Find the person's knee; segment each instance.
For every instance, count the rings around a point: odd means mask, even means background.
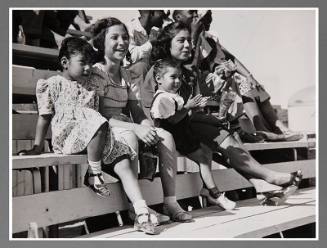
[[[125,158],[114,165],[114,171],[121,179],[121,176],[126,174],[127,172],[132,171],[131,168],[131,164],[129,159]]]
[[[165,130],[161,129],[157,129],[157,133],[160,139],[160,143],[161,143],[170,150],[172,151],[176,150],[175,143],[174,139],[172,134]]]
[[[230,147],[232,147],[239,148],[243,146],[231,135],[230,135],[226,137],[220,145],[222,148],[226,149]]]
[[[205,145],[201,144],[201,147],[198,152],[199,157],[199,161],[202,163],[207,164],[211,163],[212,159],[212,152],[210,148]]]
[[[104,122],[99,128],[97,131],[97,135],[103,135],[107,133],[109,127],[108,122]]]
[[[124,139],[125,139],[129,146],[137,152],[138,152],[139,147],[139,143],[137,142],[139,142],[137,136],[132,132],[127,132],[123,134]]]

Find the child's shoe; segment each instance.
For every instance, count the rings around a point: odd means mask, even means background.
[[[108,187],[108,184],[105,184],[102,173],[93,174],[88,172],[86,172],[84,179],[84,184],[91,189],[99,196],[104,197],[108,197],[111,193]],[[97,177],[100,182],[100,184],[95,184],[94,177]]]
[[[151,222],[150,215],[149,213],[143,213],[145,214],[141,214],[136,217],[134,223],[134,230],[139,231],[141,231],[147,234],[154,235],[159,234],[159,233],[156,229],[154,224]]]
[[[225,198],[225,193],[219,193],[217,196],[217,198],[212,197],[208,189],[204,188],[202,188],[200,192],[200,194],[202,197],[206,197],[206,198],[211,204],[220,206],[222,208],[226,210],[231,210],[235,208],[236,207],[236,203],[235,202],[230,200],[226,197]]]

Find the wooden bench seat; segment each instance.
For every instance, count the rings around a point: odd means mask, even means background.
[[[15,140],[30,139],[34,139],[35,135],[35,130],[37,118],[37,114],[13,114],[12,119],[12,139]],[[245,143],[244,145],[247,150],[252,151],[258,150],[281,149],[304,148],[306,148],[314,146],[314,142],[312,139],[310,144],[305,136],[302,140],[289,142],[274,142],[252,143]],[[51,137],[50,129],[47,135],[47,139]],[[24,123],[24,128],[21,127],[22,123]]]
[[[256,198],[238,201],[236,210],[224,211],[214,206],[195,210],[191,212],[195,222],[183,224],[177,223],[173,223],[161,226],[158,229],[162,232],[158,236],[148,236],[143,233],[134,231],[131,226],[126,226],[108,229],[82,236],[78,238],[101,239],[156,239],[196,239],[247,238],[259,238],[278,233],[300,226],[316,222],[316,190],[312,188],[301,189],[287,200],[285,205],[277,206],[261,206]]]
[[[59,68],[58,57],[59,52],[58,49],[53,49],[34,46],[26,45],[16,43],[12,43],[12,50],[13,64],[20,65],[30,66],[35,67],[39,69],[45,69],[56,70]]]
[[[35,97],[35,92],[37,81],[40,79],[46,79],[52,76],[60,74],[60,72],[59,71],[36,69],[34,67],[17,65],[13,65],[12,68],[12,81],[14,82],[12,86],[12,94],[17,95],[26,95]]]
[[[90,190],[86,187],[55,191],[29,195],[13,197],[12,211],[13,221],[13,233],[27,230],[29,223],[36,222],[40,228],[69,221],[123,210],[128,208],[127,201],[121,187],[120,183],[111,183],[112,196],[107,199],[99,198]],[[252,184],[233,169],[227,169],[225,170],[214,170],[213,174],[218,187],[222,191],[227,191],[252,187]],[[176,186],[177,188],[177,198],[180,199],[188,198],[197,196],[200,190],[202,185],[199,173],[177,174]],[[304,161],[294,161],[285,163],[264,165],[265,167],[272,168],[278,171],[293,171],[299,169],[303,170],[304,178],[315,177],[315,160],[306,160]],[[155,178],[154,182],[150,182],[146,180],[140,180],[141,189],[149,205],[162,203],[163,197],[159,178]],[[21,169],[25,163],[25,168],[31,168],[34,166],[49,166],[50,157],[40,158],[44,155],[39,156],[13,157],[12,164],[13,169]],[[55,165],[61,160],[57,158]],[[67,160],[63,161],[66,165]]]
[[[112,228],[78,237],[79,238],[114,239],[163,238],[207,239],[230,238],[255,238],[262,237],[307,224],[316,222],[316,190],[312,188],[301,189],[286,201],[286,203],[280,206],[261,206],[259,200],[255,198],[238,201],[236,210],[224,211],[215,206],[197,209],[192,212],[195,222],[183,224],[179,223],[173,223],[160,226],[161,234],[157,236],[149,236],[139,232],[135,232],[131,226],[127,225],[120,227]],[[126,209],[126,198],[121,198],[118,185],[113,185],[114,192],[111,197],[112,201],[104,199],[100,199],[87,189],[81,191],[77,189],[58,192],[13,198],[13,216],[17,215],[21,209],[20,204],[24,204],[25,208],[24,215],[13,220],[13,230],[22,230],[16,227],[30,225],[28,216],[33,216],[33,222],[40,226],[58,222],[65,219],[83,219],[87,213],[91,216],[94,214],[105,213],[109,210],[113,211],[116,209]],[[147,186],[148,182],[141,182],[142,189]],[[179,182],[178,186],[179,190],[181,185]],[[60,202],[56,196],[61,198]],[[91,204],[92,200],[96,202]]]

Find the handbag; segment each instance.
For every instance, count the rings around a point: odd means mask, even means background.
[[[146,179],[152,181],[153,181],[156,173],[159,160],[158,154],[156,146],[148,146],[143,143],[141,145],[140,143],[139,156],[139,167],[140,165],[139,179]]]

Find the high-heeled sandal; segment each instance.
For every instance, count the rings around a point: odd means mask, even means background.
[[[284,204],[285,202],[289,197],[290,196],[296,192],[297,188],[298,187],[293,186],[289,186],[280,190],[275,190],[277,191],[263,193],[264,197],[265,196],[263,200],[259,203],[261,203],[261,205],[270,206],[278,206]]]
[[[289,182],[288,183],[281,185],[284,187],[294,186],[299,187],[300,184],[303,178],[303,175],[301,170],[296,171],[291,173],[291,178]]]
[[[271,192],[267,192],[263,193],[264,197],[265,198],[261,201],[261,205],[265,205],[274,206],[282,205],[288,198],[290,196],[295,193],[299,186],[303,177],[301,169],[297,171],[291,173],[291,178],[289,182],[283,185],[282,184],[283,188],[280,190],[273,191]]]
[[[203,197],[205,197],[208,202],[214,205],[217,205],[226,210],[231,210],[235,208],[236,207],[236,203],[235,202],[230,200],[226,197],[225,196],[225,192],[221,193],[220,192],[215,199],[210,193],[208,189],[204,188],[202,188],[200,192],[200,196]]]
[[[84,185],[85,185],[94,191],[98,196],[103,197],[108,197],[111,193],[108,187],[108,184],[105,184],[105,183],[102,177],[102,173],[93,174],[88,172],[86,172],[84,179]],[[102,184],[90,184],[89,182],[89,178],[91,177],[98,177],[98,178],[101,183]]]
[[[141,214],[136,217],[134,223],[134,230],[139,231],[141,231],[147,234],[154,235],[160,234],[159,233],[157,229],[156,229],[154,224],[151,221],[150,214],[148,213],[143,213],[145,214]],[[139,218],[142,216],[143,216],[147,217],[147,221],[141,222],[139,222]]]

